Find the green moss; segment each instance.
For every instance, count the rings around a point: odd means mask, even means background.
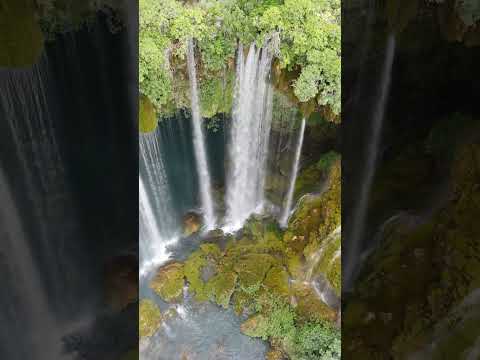
[[[306,322],[309,321],[317,322],[322,321],[327,321],[331,322],[335,321],[336,317],[335,311],[322,301],[315,292],[312,287],[301,283],[296,283],[291,287],[292,294],[297,300],[297,304],[296,311],[300,319]]]
[[[36,19],[34,0],[3,0],[0,6],[0,41],[2,45],[2,49],[0,52],[0,67],[8,67],[12,68],[25,67],[29,67],[36,64],[43,50],[44,42],[44,38],[39,25]]]
[[[173,302],[177,301],[181,298],[183,293],[184,279],[184,265],[180,263],[171,263],[160,268],[155,276],[150,283],[150,288],[154,290],[162,299],[168,302]]]
[[[241,326],[241,332],[246,335],[250,337],[262,337],[265,331],[266,323],[268,320],[264,315],[260,314],[255,314],[246,320]]]
[[[334,289],[337,296],[341,296],[341,260],[340,258],[336,258],[330,266],[329,270],[327,271],[326,276],[327,279]]]
[[[184,267],[185,276],[189,284],[189,291],[193,292],[197,301],[204,301],[208,300],[208,296],[205,292],[205,284],[201,276],[201,271],[203,267],[207,265],[207,260],[204,255],[203,251],[196,251],[189,257],[185,263],[185,269]]]
[[[320,190],[321,185],[323,181],[327,180],[330,174],[331,167],[336,163],[340,158],[339,154],[333,151],[331,151],[324,154],[318,161],[318,162],[305,169],[301,171],[297,178],[295,185],[295,198],[298,198],[303,195],[310,192],[316,192]]]
[[[140,338],[152,336],[160,326],[162,321],[162,316],[160,310],[157,306],[153,301],[146,299],[140,300],[139,309],[139,332]]]
[[[155,109],[153,105],[149,99],[145,96],[141,94],[139,101],[139,131],[142,133],[146,133],[154,131],[157,128],[158,122]]]
[[[276,295],[284,297],[288,297],[289,291],[289,276],[287,272],[283,267],[279,266],[273,266],[268,272],[263,283],[269,293],[272,293]]]
[[[317,195],[312,195],[303,198],[289,222],[288,231],[307,240],[312,248],[319,245],[322,239],[324,239],[336,229],[341,224],[341,170],[340,161],[337,159],[330,167],[325,191]]]
[[[206,285],[206,292],[212,295],[213,298],[217,304],[225,308],[228,308],[230,301],[230,299],[235,289],[237,278],[237,274],[233,272],[221,272],[216,275],[210,279]]]
[[[221,252],[219,248],[216,244],[207,243],[200,246],[200,249],[191,254],[185,263],[184,272],[189,285],[189,291],[194,292],[196,301],[206,301],[210,299],[212,295],[210,286],[209,288],[202,277],[202,271],[206,266],[210,266],[216,269],[218,265],[218,261],[220,260]]]
[[[263,282],[268,271],[276,261],[271,255],[265,254],[248,254],[240,256],[234,265],[234,268],[237,273],[239,277],[239,282],[241,286],[246,287],[251,287]]]

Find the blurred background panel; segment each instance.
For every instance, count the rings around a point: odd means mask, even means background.
[[[131,1],[65,1],[3,0],[0,5],[0,139],[0,280],[2,287],[0,298],[0,358],[5,359],[117,359],[137,348],[138,310],[138,198],[137,187],[138,155],[137,118],[138,110],[137,33],[138,5]]]
[[[480,10],[476,1],[368,0],[343,2],[342,50],[343,172],[342,186],[343,258],[342,298],[343,302],[342,344],[343,358],[351,359],[479,359],[479,328],[471,325],[479,321],[480,248],[479,241],[480,227],[478,223],[480,170],[479,163],[480,139],[478,102],[480,70],[478,66],[480,58]]]

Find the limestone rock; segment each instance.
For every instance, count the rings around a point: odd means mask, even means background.
[[[184,232],[184,236],[189,236],[199,231],[201,226],[201,218],[199,214],[192,212],[188,212],[185,216],[183,220]]]

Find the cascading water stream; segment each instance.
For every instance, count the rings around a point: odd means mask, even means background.
[[[272,116],[272,101],[273,91],[269,79],[273,53],[269,47],[258,48],[252,43],[245,61],[243,48],[240,44],[237,54],[236,82],[228,156],[229,160],[229,166],[227,178],[226,203],[227,210],[224,230],[228,232],[238,230],[253,212],[261,212],[264,205],[264,191],[266,167],[266,163]]]
[[[216,227],[216,221],[213,200],[211,190],[211,181],[206,152],[204,136],[202,127],[203,123],[201,116],[200,111],[196,73],[196,65],[194,55],[194,48],[192,39],[188,40],[187,59],[187,63],[189,76],[191,96],[191,105],[193,128],[193,138],[199,183],[201,202],[206,230],[210,230]]]
[[[371,129],[371,137],[368,144],[366,162],[364,170],[364,174],[356,207],[353,216],[353,222],[351,227],[351,241],[346,258],[345,283],[348,288],[352,281],[357,261],[357,255],[360,248],[360,244],[364,231],[368,201],[375,171],[381,132],[388,96],[390,88],[392,68],[395,54],[396,42],[395,36],[392,34],[388,36],[385,59],[381,76],[381,82],[378,99],[375,106],[372,118]]]
[[[297,178],[303,142],[306,121],[303,118],[301,125],[294,158],[293,167],[290,179],[289,184],[287,195],[284,208],[281,216],[280,223],[281,227],[286,227],[291,210],[293,199],[295,184]]]
[[[141,263],[140,272],[140,276],[145,275],[153,267],[164,262],[168,259],[167,245],[174,242],[174,240],[166,241],[162,236],[155,217],[154,212],[149,200],[145,186],[141,177],[139,177],[139,216],[140,222],[139,227],[140,245],[140,259]]]
[[[174,243],[177,238],[176,233],[178,226],[175,220],[165,168],[161,153],[160,146],[157,136],[157,131],[140,135],[140,143],[141,169],[139,177],[139,190],[140,246],[141,276],[148,272],[152,267],[160,264],[167,260],[169,256],[167,250],[167,246]],[[146,173],[147,182],[145,182],[142,173]],[[153,202],[149,201],[152,197]]]

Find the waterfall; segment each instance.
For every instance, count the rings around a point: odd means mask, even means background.
[[[396,40],[394,35],[389,35],[387,43],[385,58],[381,75],[381,83],[379,91],[378,100],[375,105],[371,125],[371,138],[368,144],[363,179],[360,190],[357,204],[354,210],[353,221],[351,229],[351,245],[346,258],[346,269],[345,274],[347,287],[351,283],[354,270],[356,266],[356,259],[359,249],[365,226],[367,206],[375,170],[382,126],[383,121],[390,88],[391,74],[395,54]]]
[[[295,184],[297,177],[302,148],[304,136],[305,126],[306,121],[303,118],[301,125],[298,138],[294,161],[293,163],[293,167],[291,175],[285,204],[282,215],[281,214],[280,224],[283,228],[287,226],[288,220],[290,213],[294,194]]]
[[[225,231],[234,231],[240,228],[248,217],[255,212],[261,212],[264,205],[264,189],[269,137],[271,128],[273,91],[269,79],[273,53],[268,47],[258,48],[252,43],[245,61],[243,46],[239,46],[237,56],[236,81],[229,148],[228,152],[229,168],[227,176],[226,201],[226,211]]]
[[[1,69],[0,74],[0,117],[3,121],[0,127],[0,132],[3,136],[2,141],[1,160],[5,160],[4,175],[16,180],[12,188],[12,195],[21,216],[25,241],[29,242],[32,260],[53,316],[59,324],[70,321],[88,306],[91,299],[85,294],[92,286],[90,279],[93,269],[83,269],[79,271],[81,264],[88,256],[84,243],[81,239],[84,234],[79,219],[77,203],[71,192],[70,183],[65,168],[64,149],[59,142],[58,125],[64,115],[57,103],[59,99],[55,86],[54,75],[51,71],[47,54],[43,53],[38,63],[29,68],[21,69]]]
[[[145,274],[154,266],[162,263],[168,259],[168,253],[166,247],[176,241],[176,231],[178,228],[174,214],[167,177],[158,139],[158,128],[155,132],[146,134],[140,134],[140,146],[141,166],[139,178],[139,213],[140,223],[139,227],[140,245],[141,275]],[[141,173],[145,174],[146,183]]]
[[[9,261],[5,262],[6,269],[2,266],[2,279],[5,274],[9,280],[2,280],[2,284],[6,285],[5,291],[9,291],[6,304],[1,297],[0,302],[3,310],[0,315],[3,324],[9,324],[8,329],[0,330],[0,339],[5,346],[0,353],[10,359],[22,359],[30,357],[33,353],[41,360],[55,359],[59,357],[61,348],[60,335],[51,333],[51,329],[58,329],[50,308],[46,292],[39,275],[39,271],[35,265],[30,246],[28,241],[4,173],[0,166],[0,200],[2,204],[0,208],[0,235],[2,239],[0,243],[0,259],[2,255],[9,256]],[[7,282],[12,281],[11,287]]]
[[[216,222],[214,211],[213,199],[211,192],[211,182],[208,164],[203,131],[202,127],[203,123],[201,116],[200,111],[196,73],[196,66],[194,56],[194,51],[193,42],[190,38],[188,42],[187,61],[191,94],[191,105],[193,128],[193,138],[199,183],[199,186],[201,198],[201,204],[203,211],[204,220],[206,229],[209,230],[215,228]]]

